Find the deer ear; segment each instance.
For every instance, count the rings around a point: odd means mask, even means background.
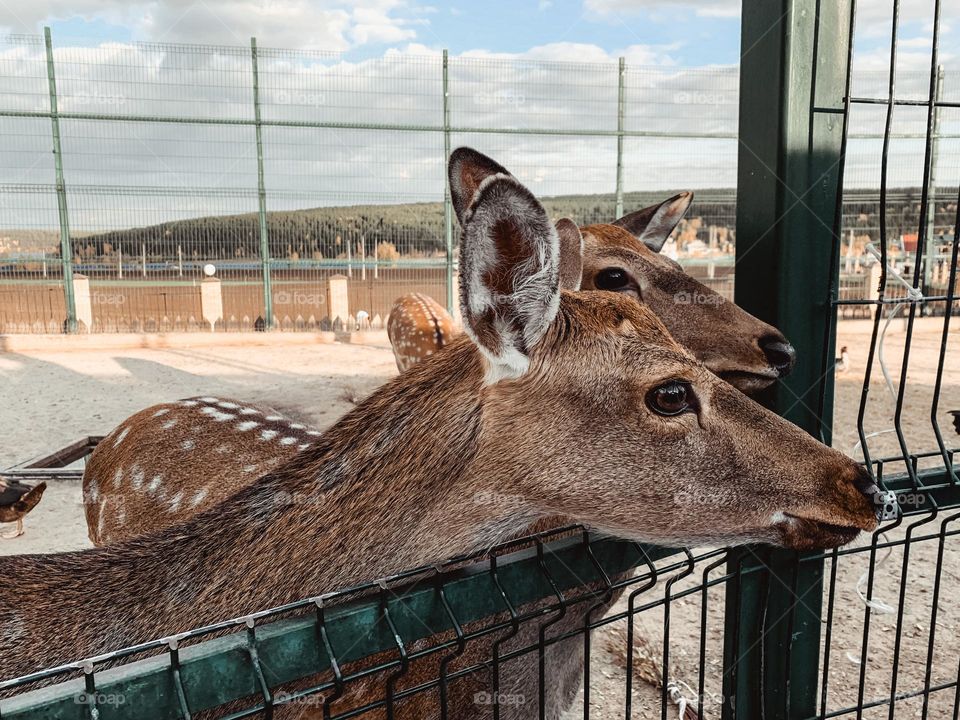
[[[683,217],[692,202],[693,192],[682,192],[660,203],[626,215],[617,220],[612,224],[622,227],[630,232],[651,249],[655,252],[659,252],[675,227]]]
[[[494,383],[501,379],[519,377],[527,371],[530,351],[543,337],[558,312],[560,296],[560,239],[543,208],[530,192],[511,176],[498,174],[480,182],[466,217],[461,245],[461,306],[466,330],[487,361],[487,383]]]
[[[581,285],[583,269],[583,239],[579,227],[571,220],[567,218],[559,219],[555,226],[558,235],[560,246],[559,283],[561,288],[572,291],[578,291]]]
[[[507,170],[490,158],[468,147],[460,147],[451,153],[448,165],[448,176],[452,203],[459,222],[463,226],[465,222],[464,216],[468,209],[480,184],[487,178],[494,175],[511,176]]]

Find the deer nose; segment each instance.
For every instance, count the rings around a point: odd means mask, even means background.
[[[796,350],[782,336],[767,336],[760,339],[759,344],[767,359],[770,364],[776,371],[780,377],[788,375],[792,370],[796,361]]]
[[[898,516],[899,508],[896,493],[881,490],[877,485],[863,466],[858,465],[851,482],[854,486],[872,505],[878,521],[891,520]]]

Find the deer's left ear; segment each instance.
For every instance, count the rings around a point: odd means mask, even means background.
[[[452,203],[456,215],[462,227],[465,222],[465,216],[476,193],[481,183],[489,177],[495,175],[510,176],[509,172],[500,164],[483,154],[468,147],[460,147],[453,151],[450,156],[448,166],[448,177]]]
[[[612,224],[622,227],[630,232],[654,252],[660,251],[671,233],[687,211],[693,199],[693,192],[682,192],[660,203],[626,215],[617,220]]]
[[[487,361],[487,383],[519,377],[528,370],[530,352],[542,339],[558,312],[560,297],[561,242],[557,231],[550,222],[543,208],[530,192],[512,176],[497,174],[487,178],[479,184],[466,217],[461,244],[461,306],[466,331]]]

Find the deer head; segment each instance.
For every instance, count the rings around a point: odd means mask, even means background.
[[[675,261],[659,252],[690,206],[694,194],[685,191],[662,202],[627,215],[609,224],[595,224],[581,228],[584,247],[580,288],[614,291],[643,302],[657,315],[677,341],[688,349],[713,372],[748,394],[758,392],[792,370],[796,359],[795,350],[777,329],[751,315],[687,274]],[[488,157],[469,148],[459,148],[450,157],[450,184],[454,208],[462,222],[462,214],[480,183],[492,175],[510,175],[505,168]],[[576,228],[571,225],[557,230],[561,238]]]
[[[387,333],[397,362],[398,370],[402,372],[414,364],[432,355],[448,344],[457,333],[453,319],[448,312],[431,297],[423,293],[416,292],[403,295],[395,301],[387,320]]]

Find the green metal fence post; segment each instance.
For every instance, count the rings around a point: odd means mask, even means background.
[[[55,181],[57,197],[60,234],[60,247],[66,312],[65,325],[66,332],[74,334],[77,330],[77,318],[73,279],[72,256],[67,199],[64,179],[57,93],[51,31],[48,26],[44,30],[51,124],[55,170]]]
[[[851,0],[820,4],[819,0],[744,0],[742,16],[735,298],[739,305],[781,329],[797,350],[799,360],[793,373],[779,382],[764,400],[767,405],[829,444],[833,389],[833,307],[829,301],[836,288],[839,244],[835,241],[833,226],[840,175],[846,75],[851,21]],[[733,557],[729,570],[748,570],[728,586],[724,646],[724,718],[797,718],[817,715],[823,561],[801,561],[796,553],[745,548]]]
[[[620,218],[624,215],[623,200],[623,157],[625,114],[625,58],[620,56],[618,67],[618,89],[617,144],[616,179],[616,204],[615,217]]]
[[[265,329],[273,328],[273,304],[270,255],[266,211],[266,196],[264,176],[261,111],[260,105],[259,88],[258,56],[256,38],[251,36],[251,57],[253,77],[253,95],[257,160],[258,184],[258,204],[260,247],[262,270]]]
[[[924,294],[929,294],[933,278],[933,271],[936,260],[935,253],[936,244],[935,229],[936,203],[936,185],[938,181],[938,163],[942,115],[940,106],[934,108],[934,120],[928,189],[927,235],[924,251],[924,280],[922,288]],[[935,101],[939,103],[943,100],[944,66],[938,66],[935,90]]]
[[[445,48],[442,55],[443,126],[444,142],[443,184],[444,188],[444,221],[446,260],[446,292],[447,298],[446,305],[448,312],[453,313],[454,305],[454,292],[453,277],[454,269],[452,203],[447,180],[446,170],[451,151],[450,122],[449,93],[448,53]]]

